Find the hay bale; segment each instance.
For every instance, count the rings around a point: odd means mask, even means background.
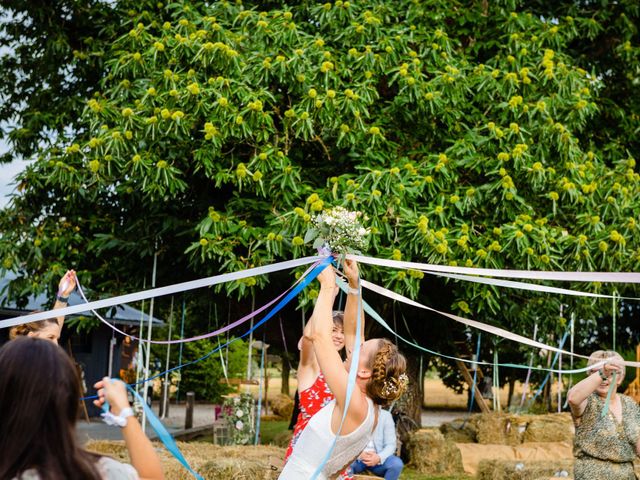
[[[460,452],[453,442],[446,440],[442,433],[436,428],[423,429],[410,433],[407,439],[406,446],[409,453],[410,465],[421,473],[430,474],[454,474],[463,473],[462,460]]]
[[[178,446],[193,469],[202,475],[205,480],[211,480],[223,478],[230,478],[244,480],[269,480],[276,479],[283,461],[285,450],[274,446],[229,446],[223,447],[209,443],[197,442],[177,442]],[[170,454],[165,450],[161,444],[153,442],[159,454],[165,478],[173,480],[192,480],[192,475]],[[129,462],[123,441],[95,441],[88,444],[86,449],[114,457],[120,461]]]
[[[573,442],[575,430],[570,414],[566,413],[555,414],[537,415],[531,416],[531,419],[524,434],[524,442]]]
[[[270,400],[271,408],[274,414],[282,418],[287,420],[291,418],[293,412],[294,404],[293,400],[289,396],[282,394],[280,394]]]
[[[456,443],[475,443],[477,440],[477,416],[472,416],[466,422],[462,419],[457,419],[447,423],[445,423],[440,426],[440,430],[446,439]]]
[[[271,444],[275,445],[279,447],[287,448],[291,440],[293,433],[291,430],[286,430],[276,434],[272,440]]]
[[[552,477],[561,475],[563,471],[572,476],[573,472],[573,460],[560,460],[552,463],[548,462],[533,462],[494,460],[482,460],[479,465],[477,477],[477,480],[501,480],[505,479],[516,480],[536,480],[542,478],[548,479]]]
[[[509,414],[495,413],[481,414],[477,421],[477,434],[476,436],[478,443],[485,444],[517,445],[522,442],[523,434],[526,428],[526,421],[521,416]]]

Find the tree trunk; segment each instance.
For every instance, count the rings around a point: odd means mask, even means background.
[[[511,378],[509,380],[508,398],[506,407],[508,411],[513,397],[514,396],[515,388],[515,379]]]
[[[289,360],[286,354],[281,355],[282,361],[281,380],[282,378],[281,387],[281,393],[286,395],[290,395],[289,383],[290,369],[290,365]]]

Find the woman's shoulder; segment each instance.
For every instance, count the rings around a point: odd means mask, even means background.
[[[131,465],[119,462],[109,457],[102,457],[98,462],[98,468],[103,479],[106,480],[138,480],[139,477],[136,471]]]

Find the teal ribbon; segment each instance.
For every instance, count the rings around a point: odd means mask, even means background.
[[[617,378],[617,373],[618,372],[614,371],[612,377],[611,383],[608,390],[601,416],[603,418],[606,416],[609,410],[611,397],[613,393],[614,389],[616,389],[617,385],[616,376]]]
[[[125,384],[127,388],[143,407],[146,414],[146,418],[160,440],[168,451],[198,480],[205,480],[198,473],[194,471],[178,447],[173,437],[172,436],[140,395],[130,386]],[[109,403],[105,401],[102,408],[105,413],[109,411]],[[117,379],[112,379],[111,381],[122,381]]]

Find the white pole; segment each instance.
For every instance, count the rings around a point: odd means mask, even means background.
[[[136,382],[135,389],[138,394],[139,392],[139,383],[142,370],[142,366],[144,359],[144,346],[141,340],[138,343],[138,350],[136,366]],[[139,338],[142,338],[144,323],[144,316],[145,300],[142,300],[142,303],[140,313],[139,332],[138,334]],[[146,278],[143,279],[143,290],[147,289],[146,288]]]
[[[251,318],[250,327],[251,329],[249,337],[248,363],[247,366],[247,380],[251,380],[251,373],[252,367],[251,363],[252,355],[253,331],[253,327],[254,323],[253,317]],[[255,295],[252,295],[252,312],[255,311]]]
[[[561,375],[562,367],[562,354],[560,351],[558,358],[559,363],[558,364],[558,375],[557,398],[557,412],[561,414],[562,406],[562,373]],[[563,318],[563,303],[560,306],[560,317]]]
[[[162,418],[167,418],[167,408],[169,401],[169,373],[170,349],[171,345],[169,342],[167,345],[164,382],[163,388],[162,407]],[[174,298],[172,295],[171,299],[169,320],[169,324],[168,341],[171,341],[173,314]]]
[[[145,379],[149,378],[150,354],[150,344],[152,333],[152,324],[154,305],[154,298],[152,297],[150,301],[150,307],[148,319],[147,352],[145,363]],[[155,288],[156,284],[157,258],[157,247],[154,256],[152,275],[152,284],[151,288]],[[143,386],[143,401],[148,405],[148,387],[146,383]],[[142,426],[143,434],[146,430],[146,412],[143,408],[142,419]]]

